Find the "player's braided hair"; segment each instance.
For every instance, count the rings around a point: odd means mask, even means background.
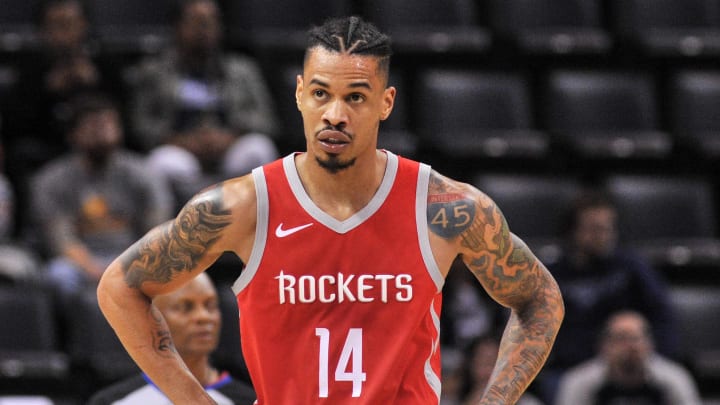
[[[340,18],[332,18],[327,20],[320,26],[313,27],[308,34],[308,43],[305,56],[307,58],[310,50],[319,46],[331,51],[342,53],[374,56],[378,57],[381,70],[387,73],[389,69],[390,57],[392,53],[390,37],[381,32],[377,27],[357,16]]]

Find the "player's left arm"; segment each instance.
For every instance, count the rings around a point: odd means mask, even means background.
[[[481,404],[498,404],[515,403],[543,366],[550,352],[564,315],[564,308],[559,288],[549,272],[522,240],[510,232],[505,219],[497,205],[486,195],[470,185],[454,181],[433,172],[430,181],[428,201],[428,222],[431,233],[443,239],[456,248],[464,263],[495,301],[511,309],[511,314],[502,339],[497,363]]]

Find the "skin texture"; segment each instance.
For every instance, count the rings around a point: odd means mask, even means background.
[[[176,219],[156,228],[130,248],[106,270],[97,292],[102,310],[137,363],[176,404],[212,404],[164,337],[168,326],[149,303],[153,297],[176,289],[204,270],[225,251],[233,252],[246,263],[249,258],[255,233],[256,203],[252,178],[247,176],[228,181],[198,194],[182,210]],[[508,404],[516,401],[544,364],[561,322],[564,311],[558,287],[548,272],[522,241],[511,233],[499,209],[486,195],[469,185],[458,182],[433,172],[430,179],[427,212],[432,253],[444,276],[458,255],[493,299],[513,310],[500,346],[497,365],[490,379],[482,404]],[[338,220],[346,220],[369,202],[381,183],[387,160],[386,153],[377,150],[378,124],[391,114],[396,90],[387,86],[387,74],[379,69],[376,57],[333,52],[317,47],[312,50],[305,62],[303,74],[297,78],[296,102],[304,120],[307,153],[297,155],[295,161],[303,186],[316,205]]]

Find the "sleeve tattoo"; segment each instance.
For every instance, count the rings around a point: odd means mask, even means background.
[[[427,213],[428,225],[431,232],[447,240],[458,240],[462,247],[463,261],[491,296],[500,303],[514,309],[504,335],[512,345],[503,346],[498,361],[501,367],[490,390],[490,403],[506,403],[507,399],[515,400],[543,365],[551,347],[563,316],[562,300],[554,280],[521,239],[511,233],[500,210],[491,199],[471,188],[448,180],[433,172],[430,180]],[[520,351],[513,354],[508,351],[514,344],[521,345]]]
[[[169,329],[166,325],[160,312],[154,305],[150,305],[149,315],[151,319],[153,328],[152,331],[152,346],[156,353],[163,357],[171,357],[177,353]]]
[[[472,192],[467,188],[450,182],[434,173],[431,177],[427,212],[429,228],[433,233],[447,240],[459,238],[463,247],[467,248],[464,257],[465,262],[473,273],[493,296],[509,298],[517,291],[530,291],[536,286],[537,280],[529,275],[537,273],[538,262],[530,253],[522,242],[511,234],[504,217],[497,206],[486,196]]]
[[[175,219],[160,226],[137,242],[121,259],[126,283],[131,287],[138,288],[146,281],[167,283],[178,273],[192,270],[212,245],[219,239],[221,231],[231,223],[230,211],[222,208],[222,188],[220,184],[212,190],[187,204]]]

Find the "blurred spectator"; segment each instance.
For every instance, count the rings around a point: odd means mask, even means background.
[[[217,180],[248,173],[252,168],[275,159],[279,153],[270,136],[275,132],[278,124],[270,93],[258,64],[248,56],[227,53],[222,47],[222,26],[219,8],[214,0],[180,0],[175,20],[175,46],[156,57],[147,60],[132,68],[127,75],[130,97],[129,111],[134,139],[141,149],[149,153],[149,164],[168,177],[174,186],[187,188],[182,199]]]
[[[52,257],[49,263],[47,276],[62,294],[69,294],[87,285],[94,285],[109,262],[152,227],[171,217],[173,203],[171,193],[161,177],[151,174],[141,158],[122,148],[123,136],[120,116],[115,106],[109,99],[99,95],[83,95],[73,102],[73,118],[67,137],[74,150],[48,163],[38,173],[32,182],[33,218],[38,224],[37,230]]]
[[[176,350],[195,377],[200,381],[214,400],[221,405],[250,405],[255,401],[256,397],[252,387],[235,379],[228,373],[214,368],[209,359],[218,345],[221,327],[221,314],[217,292],[209,275],[202,272],[192,281],[173,293],[156,297],[153,302],[165,319]],[[138,405],[167,403],[167,399],[144,374],[128,378],[98,392],[89,400],[88,405],[108,405],[113,404]]]
[[[89,36],[90,24],[82,0],[40,0],[37,18],[38,33],[40,41],[39,47],[18,60],[19,77],[7,121],[6,133],[12,136],[9,140],[11,167],[22,165],[24,169],[32,171],[49,160],[67,151],[69,147],[64,136],[70,115],[69,101],[80,93],[88,91],[109,90],[109,85],[112,81],[100,67]]]
[[[5,281],[27,281],[36,279],[38,275],[38,271],[40,264],[38,258],[33,255],[19,242],[14,233],[15,211],[15,194],[12,185],[3,172],[4,147],[0,142],[0,282]]]
[[[442,363],[441,385],[441,389],[440,405],[462,405],[461,390],[464,377],[465,355],[464,351],[451,346],[442,347],[442,355],[441,359]]]
[[[600,337],[598,356],[569,370],[561,380],[557,397],[556,405],[600,404],[667,405],[701,405],[697,387],[689,372],[680,365],[654,352],[650,328],[645,318],[639,313],[632,311],[623,311],[612,316],[608,321]]]
[[[464,357],[464,363],[462,369],[462,380],[460,388],[461,405],[471,405],[478,404],[484,392],[497,360],[500,338],[491,334],[486,334],[475,339],[470,345]],[[527,392],[518,400],[517,405],[542,405],[542,402],[529,392]]]
[[[676,350],[677,338],[669,293],[663,279],[642,257],[618,243],[617,222],[617,211],[610,198],[600,191],[592,190],[579,196],[569,212],[566,228],[567,241],[562,255],[556,263],[546,263],[559,285],[565,302],[566,312],[564,321],[545,369],[541,373],[539,381],[543,381],[545,402],[551,403],[559,373],[592,357],[595,353],[595,343],[601,327],[611,314],[624,309],[633,309],[643,314],[651,324],[659,352],[672,356]]]

